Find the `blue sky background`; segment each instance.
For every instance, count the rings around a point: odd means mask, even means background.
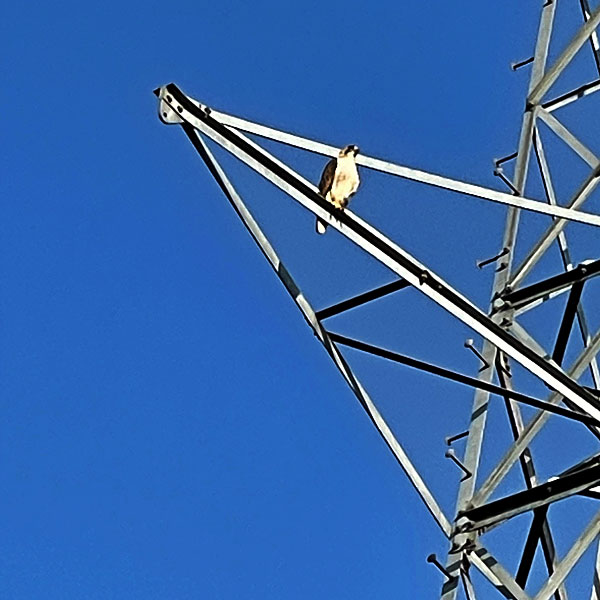
[[[529,69],[511,72],[509,63],[532,55],[540,2],[405,2],[201,3],[184,1],[173,4],[152,2],[31,4],[6,6],[1,26],[4,53],[3,217],[0,221],[2,430],[0,448],[1,596],[8,599],[125,599],[436,598],[442,576],[424,561],[430,552],[445,553],[445,542],[384,445],[181,132],[158,122],[153,88],[171,81],[210,106],[337,145],[357,142],[365,153],[489,186],[502,185],[492,174],[492,159],[515,150]],[[494,255],[500,247],[505,208],[362,171],[363,183],[352,207],[485,308],[494,273],[475,269],[475,260]],[[444,457],[444,438],[467,427],[472,392],[348,351],[349,358],[450,516],[460,473]],[[221,152],[216,152],[316,309],[393,279],[334,232],[317,239],[311,216]],[[410,289],[330,322],[331,329],[474,375],[479,364],[462,346],[470,332]],[[543,477],[552,475],[597,449],[583,429],[555,419],[537,444],[546,458],[538,466]],[[568,176],[556,186],[565,202],[587,171],[566,149],[548,140],[548,155]],[[594,150],[598,132],[594,98],[560,116]],[[511,438],[500,404],[493,400],[484,471],[500,456]],[[564,302],[562,298],[522,322],[551,347]],[[576,522],[559,530],[558,549],[564,553],[595,505],[576,499],[562,512]],[[588,46],[553,91],[559,93],[596,78]],[[530,517],[516,518],[511,543],[490,533],[490,547],[512,567]],[[313,181],[317,181],[325,159],[264,143]],[[558,9],[561,22],[551,56],[555,57],[581,21],[577,2],[564,0]],[[573,226],[575,259],[597,258],[597,231]],[[519,257],[549,223],[543,216],[524,217]],[[585,598],[589,585],[590,553],[571,589]],[[555,273],[561,268],[556,251],[540,264],[535,279]],[[518,372],[520,389],[544,397],[547,390]],[[514,491],[522,485],[516,472],[502,491]],[[584,298],[592,307],[599,298],[591,283]],[[544,198],[533,177],[528,195]],[[567,364],[581,348],[577,341],[568,348]],[[568,435],[570,452],[553,452]],[[591,313],[591,328],[600,327],[600,315]],[[600,212],[596,196],[586,210]]]

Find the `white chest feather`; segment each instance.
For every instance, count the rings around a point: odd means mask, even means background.
[[[359,177],[355,161],[353,156],[347,156],[338,158],[334,177],[330,194],[331,200],[336,204],[342,206],[346,204],[349,197],[356,192],[359,184]]]

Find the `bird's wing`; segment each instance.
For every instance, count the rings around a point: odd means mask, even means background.
[[[333,183],[337,162],[337,158],[332,158],[327,164],[324,169],[319,183],[319,189],[320,193],[324,196],[330,191]]]

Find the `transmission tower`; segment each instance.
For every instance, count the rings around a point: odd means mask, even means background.
[[[495,173],[507,188],[501,191],[363,155],[356,157],[360,167],[460,195],[507,206],[504,234],[496,255],[477,264],[495,269],[489,309],[486,313],[416,257],[348,209],[339,213],[318,192],[317,187],[254,140],[261,138],[327,157],[336,157],[339,148],[218,111],[185,94],[173,82],[154,91],[159,99],[159,118],[166,124],[179,124],[303,316],[403,470],[448,543],[447,559],[431,555],[426,559],[441,570],[443,600],[487,598],[486,587],[514,600],[568,600],[568,577],[585,552],[591,552],[600,532],[600,512],[596,512],[564,553],[557,550],[556,535],[562,515],[549,510],[558,502],[576,512],[581,501],[593,503],[600,499],[600,453],[576,459],[543,480],[536,471],[536,438],[552,423],[557,453],[565,460],[576,436],[600,440],[600,372],[595,358],[600,349],[600,333],[588,326],[599,313],[598,301],[585,303],[583,292],[595,284],[591,280],[600,273],[599,215],[580,210],[600,181],[600,160],[560,115],[576,110],[600,89],[600,45],[595,31],[600,23],[600,7],[592,11],[586,0],[560,0],[576,4],[581,20],[575,32],[550,61],[552,36],[559,24],[556,16],[558,0],[546,0],[541,7],[534,55],[512,66],[531,69],[518,146],[513,154],[495,161]],[[211,150],[208,140],[229,152],[394,274],[392,282],[315,311]],[[475,392],[467,430],[448,436],[446,455],[461,471],[454,516],[446,514],[344,355],[346,347],[474,388]],[[329,330],[326,320],[410,287],[472,330],[482,341],[481,350],[471,338],[464,343],[482,365],[476,378]],[[487,474],[481,471],[485,434],[490,430],[489,409],[491,402],[501,402],[506,409],[512,440]],[[587,171],[583,180],[573,181],[574,192],[566,198],[564,181],[575,177],[547,152],[550,145],[561,144],[579,158]],[[553,323],[544,318],[544,336],[551,328],[554,347],[546,348],[537,333],[523,325],[527,315],[562,299],[561,310]],[[555,93],[555,83],[572,68],[576,55],[590,61],[596,76],[563,93]],[[576,573],[579,588],[586,585],[585,597],[600,600],[600,553],[593,563],[593,573]],[[542,215],[544,230],[533,243],[522,238],[521,225],[533,212]],[[511,559],[507,561],[490,552],[488,538],[509,531]],[[540,265],[550,252],[558,251],[562,266],[549,276],[540,277]],[[588,240],[589,260],[574,262],[574,253],[568,241]],[[548,393],[545,399],[518,391],[534,379]],[[520,470],[520,488],[499,494],[507,476]],[[535,176],[541,183],[545,199],[530,198],[528,185]],[[537,552],[542,576],[532,577]],[[567,366],[562,363],[574,347],[579,350]],[[528,244],[521,257],[515,248]],[[583,225],[592,236],[579,235]]]

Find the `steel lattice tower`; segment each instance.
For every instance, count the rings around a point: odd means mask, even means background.
[[[589,331],[588,318],[599,306],[586,306],[582,293],[600,271],[600,259],[572,263],[567,224],[574,222],[600,228],[600,216],[580,210],[600,181],[600,160],[561,119],[561,110],[600,90],[600,47],[595,30],[600,23],[600,8],[591,11],[587,0],[579,0],[583,22],[555,60],[548,59],[558,0],[548,0],[542,5],[534,56],[512,66],[516,69],[529,63],[531,70],[518,147],[512,155],[496,161],[496,173],[509,190],[499,191],[362,155],[356,160],[362,168],[507,206],[505,232],[496,256],[480,263],[496,267],[487,315],[431,269],[351,211],[337,212],[319,194],[315,186],[244,134],[256,136],[328,157],[337,156],[338,148],[210,109],[171,84],[157,89],[160,119],[165,123],[180,125],[236,212],[395,457],[448,542],[449,551],[444,567],[433,554],[427,559],[438,566],[445,578],[440,596],[445,600],[478,598],[476,570],[503,596],[515,600],[567,600],[566,578],[600,533],[600,512],[596,513],[565,554],[558,556],[549,508],[558,501],[573,502],[576,496],[600,500],[600,453],[576,462],[544,482],[536,477],[534,439],[548,424],[550,417],[563,423],[578,422],[577,435],[600,438],[600,372],[595,358],[600,349],[600,331]],[[308,301],[210,149],[206,139],[216,143],[280,189],[396,275],[390,283],[318,311]],[[446,454],[464,473],[458,488],[456,511],[451,520],[444,512],[342,353],[344,346],[473,387],[475,392],[468,430],[448,438],[448,447],[461,438],[465,451],[460,459],[451,447]],[[478,334],[484,342],[480,352],[470,339],[464,345],[477,354],[482,366],[476,378],[328,331],[326,319],[410,286]],[[513,440],[493,469],[483,478],[480,469],[489,403],[494,396],[504,401]],[[550,157],[543,137],[550,131],[586,164],[587,174],[571,197],[562,199],[556,191],[558,179],[569,177]],[[530,518],[522,523],[516,569],[509,569],[487,550],[486,535],[528,512]],[[559,321],[551,324],[556,338],[552,349],[546,349],[522,323],[522,316],[560,295],[567,300]],[[553,85],[572,64],[577,53],[589,44],[597,78],[566,93],[553,95]],[[515,257],[521,218],[531,212],[544,216],[546,229],[518,262]],[[516,391],[522,371],[545,385],[551,391],[545,400]],[[551,249],[559,252],[563,269],[546,278],[536,277],[536,266]],[[521,469],[521,490],[499,497],[493,496],[513,466]],[[533,591],[529,577],[538,547],[546,570],[545,581]],[[541,180],[546,198],[530,199],[524,192],[534,172]],[[600,600],[600,553],[589,581],[591,599]],[[580,337],[582,350],[569,365],[563,365],[568,343]],[[531,418],[522,417],[522,405],[537,409]],[[588,250],[597,258],[600,244]],[[510,166],[513,170],[510,179],[503,170]]]

